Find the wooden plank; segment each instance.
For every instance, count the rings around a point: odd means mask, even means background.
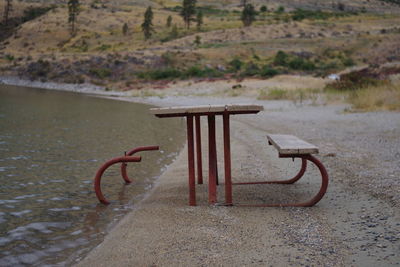
[[[270,143],[277,149],[280,154],[284,155],[288,155],[293,154],[293,155],[304,154],[316,154],[319,152],[318,147],[298,138],[298,137],[291,135],[268,135],[267,137]]]
[[[216,113],[223,113],[224,111],[228,111],[231,113],[236,113],[234,112],[241,113],[241,112],[248,113],[257,113],[263,110],[263,106],[258,105],[236,104],[230,104],[228,105],[211,105],[189,106],[174,107],[158,108],[151,108],[150,113],[157,116],[170,115],[182,116],[186,114],[190,114],[197,115],[195,114]]]

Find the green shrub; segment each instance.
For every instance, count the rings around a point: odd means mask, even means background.
[[[173,79],[181,77],[182,73],[178,70],[173,68],[167,68],[163,69],[151,71],[143,72],[137,74],[138,77],[144,79],[156,80],[169,79]]]
[[[183,78],[191,78],[196,77],[200,78],[211,77],[220,77],[224,74],[223,73],[215,69],[207,67],[202,68],[198,66],[193,66],[191,67],[183,73]]]
[[[201,45],[201,37],[198,35],[197,34],[194,41],[194,45],[198,46]]]
[[[350,67],[355,65],[355,63],[353,59],[351,58],[343,58],[342,61],[343,65],[347,67]]]
[[[246,66],[244,72],[243,70],[242,76],[254,76],[259,74],[260,73],[260,69],[257,65],[252,62],[249,62]]]
[[[312,62],[299,57],[296,57],[291,60],[290,60],[288,64],[291,69],[295,70],[299,70],[310,71],[315,70],[316,67],[315,66]]]
[[[239,71],[242,67],[243,66],[243,62],[239,59],[237,58],[235,58],[228,63],[231,68],[235,71]]]
[[[9,61],[12,61],[16,58],[12,55],[8,54],[7,55],[6,54],[4,58]]]
[[[204,69],[199,68],[201,67],[195,66],[190,67],[188,70],[185,71],[184,75],[188,77],[203,77],[204,75]]]
[[[275,76],[279,74],[279,71],[273,68],[269,65],[266,65],[261,69],[260,74],[262,77],[269,78]]]
[[[277,10],[276,9],[276,13],[280,14],[285,12],[285,8],[283,6],[279,6]]]
[[[274,65],[281,66],[285,66],[287,65],[288,55],[287,53],[286,55],[286,53],[282,51],[278,51],[274,58],[274,62],[273,60]]]
[[[105,51],[110,49],[111,47],[111,45],[106,44],[102,44],[102,45],[96,48],[96,50],[101,51]]]
[[[260,12],[262,12],[263,13],[268,11],[267,7],[264,5],[260,7]]]
[[[292,17],[292,19],[296,21],[300,21],[306,19],[325,20],[331,17],[336,15],[334,13],[330,13],[319,11],[305,10],[301,9],[297,9],[293,12]]]
[[[333,61],[329,62],[324,62],[320,64],[319,65],[319,69],[325,71],[338,69],[338,65],[337,62]]]
[[[137,77],[142,79],[153,80],[177,79],[193,78],[198,77],[198,78],[213,77],[222,77],[223,73],[215,69],[207,67],[192,66],[186,70],[182,71],[174,68],[166,68],[158,70],[142,72],[137,74]]]

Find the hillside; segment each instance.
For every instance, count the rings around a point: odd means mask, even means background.
[[[204,23],[199,31],[193,23],[191,29],[185,29],[179,10],[181,1],[165,0],[152,1],[126,0],[104,1],[83,1],[77,23],[78,29],[76,36],[71,36],[69,30],[67,8],[62,1],[20,1],[14,3],[12,15],[16,18],[23,16],[25,10],[34,7],[52,7],[47,13],[19,25],[0,43],[0,75],[15,75],[36,80],[79,83],[88,82],[123,90],[139,88],[142,81],[180,78],[241,77],[255,76],[269,77],[279,73],[318,75],[327,75],[355,65],[372,64],[400,61],[400,5],[380,0],[360,1],[304,1],[296,0],[266,1],[256,0],[250,1],[258,11],[264,4],[269,11],[259,13],[255,22],[249,27],[243,27],[240,18],[242,9],[238,0],[210,1],[198,1],[199,9],[204,13]],[[145,40],[140,27],[145,9],[149,6],[153,7],[155,32],[149,40]],[[278,65],[276,59],[278,51],[283,51],[287,62]],[[177,28],[165,26],[168,15],[172,17],[172,24]],[[122,28],[125,22],[128,27],[127,35],[123,34]],[[4,10],[4,2],[0,2],[0,10]],[[299,13],[298,8],[310,11]],[[283,6],[283,12],[276,11]]]

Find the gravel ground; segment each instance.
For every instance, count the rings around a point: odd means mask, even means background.
[[[185,148],[175,161],[160,178],[149,193],[110,233],[103,242],[86,257],[75,262],[79,266],[190,266],[218,265],[230,266],[400,266],[400,181],[399,177],[400,159],[400,115],[393,112],[344,113],[345,106],[317,106],[308,104],[296,105],[287,101],[258,101],[253,98],[237,97],[229,98],[182,96],[172,89],[170,93],[173,97],[151,97],[145,98],[119,97],[120,100],[153,104],[159,106],[244,103],[261,104],[266,110],[256,115],[244,115],[234,116],[231,122],[232,170],[234,181],[251,181],[293,176],[299,169],[299,162],[278,158],[275,150],[267,144],[266,133],[279,133],[294,134],[320,147],[320,158],[327,168],[330,178],[327,195],[313,208],[265,208],[209,206],[207,202],[207,183],[196,186],[198,207],[187,206],[187,156]],[[293,185],[234,186],[234,203],[268,203],[280,201],[305,200],[318,190],[320,183],[319,173],[311,166],[305,177]],[[119,94],[92,87],[51,84],[32,84],[28,81],[0,77],[0,82],[26,86],[43,87],[49,89],[66,90],[115,97]],[[221,121],[217,119],[217,133],[218,151],[222,150]],[[219,153],[219,176],[223,178],[223,159]],[[223,201],[224,187],[219,185],[218,200]],[[208,149],[203,141],[205,155]],[[206,154],[202,161],[207,162]]]
[[[259,101],[247,98],[176,97],[126,98],[122,100],[144,102],[161,106],[236,103],[264,104],[265,111],[255,115],[233,116],[231,128],[233,177],[237,181],[250,181],[292,176],[297,172],[300,163],[285,159],[279,159],[275,150],[266,144],[266,133],[281,133],[294,134],[320,147],[320,159],[326,166],[330,175],[330,184],[325,198],[312,208],[255,208],[212,206],[207,205],[207,185],[197,185],[198,207],[187,207],[186,162],[186,153],[185,149],[159,180],[154,190],[109,235],[106,240],[82,261],[78,266],[139,265],[184,266],[188,265],[257,266],[400,266],[400,223],[399,176],[400,116],[396,113],[383,112],[344,114],[345,106],[326,106],[298,105],[285,101]],[[294,185],[234,186],[234,203],[266,203],[305,199],[318,190],[320,179],[316,168],[311,167],[304,178]],[[222,145],[221,121],[217,120],[218,144]],[[219,187],[219,200],[223,202],[223,186]],[[223,162],[220,156],[219,169],[223,178]]]

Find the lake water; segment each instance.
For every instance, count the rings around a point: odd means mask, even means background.
[[[92,248],[99,244],[113,225],[135,205],[151,187],[154,181],[166,167],[174,159],[184,143],[184,121],[177,119],[158,119],[148,114],[149,106],[92,97],[70,93],[0,85],[0,266],[31,265],[35,266],[58,265],[69,265],[85,256]],[[124,151],[142,145],[160,145],[160,151],[141,152],[142,163],[128,163],[128,174],[135,182],[130,185],[125,185],[119,171],[119,165],[109,169],[102,180],[103,192],[112,203],[109,207],[99,204],[93,190],[92,182],[96,171],[105,160],[118,156],[122,156]]]

